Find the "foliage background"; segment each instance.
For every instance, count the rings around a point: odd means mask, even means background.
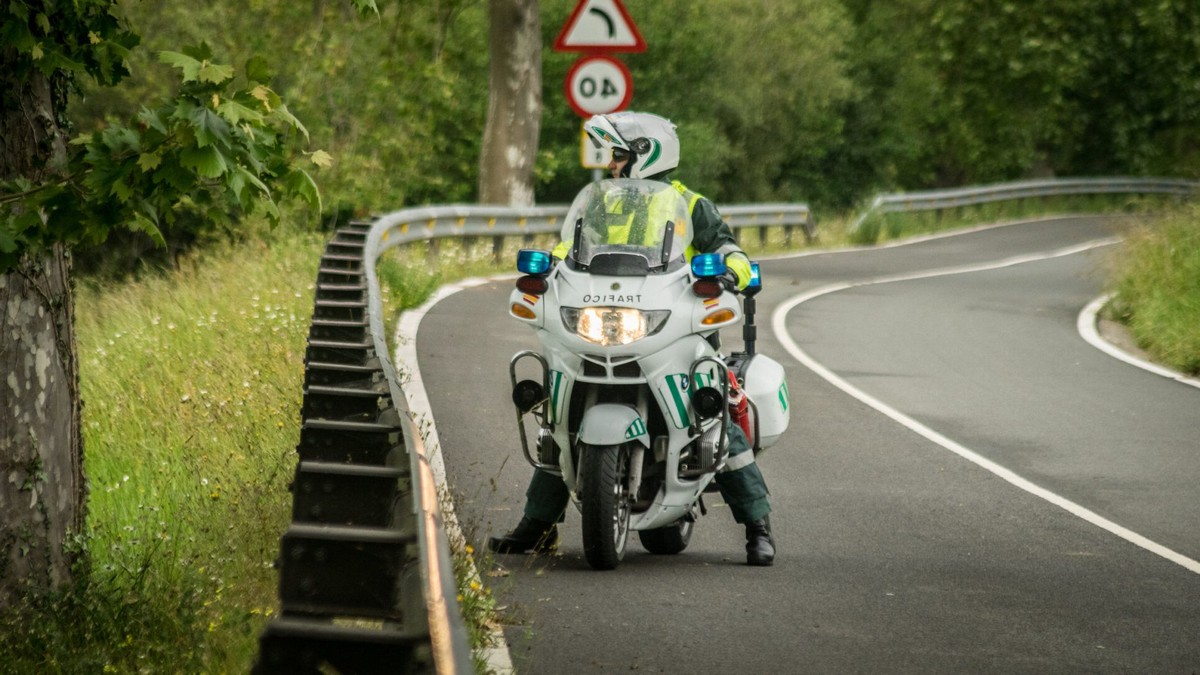
[[[1191,0],[1128,4],[1117,0],[1059,0],[1050,4],[1025,0],[797,0],[785,4],[760,0],[625,0],[625,6],[649,45],[645,53],[621,55],[634,76],[633,109],[653,110],[678,122],[684,161],[676,176],[719,202],[804,201],[821,211],[844,210],[879,190],[910,190],[1045,176],[1108,175],[1198,176],[1200,166],[1200,11]],[[127,118],[171,82],[153,56],[158,51],[207,40],[219,61],[242,64],[252,53],[264,56],[275,70],[271,85],[309,129],[312,147],[327,149],[336,161],[320,178],[327,220],[418,205],[471,202],[476,194],[479,148],[487,105],[487,3],[482,0],[432,0],[416,3],[379,3],[379,15],[361,15],[348,3],[326,0],[297,3],[217,0],[207,3],[124,1],[123,6],[144,46],[134,51],[126,87],[95,89],[72,112],[83,131],[111,116]],[[579,119],[566,105],[562,81],[577,56],[550,50],[576,0],[542,0],[544,114],[537,172],[537,201],[566,202],[591,172],[579,168]]]

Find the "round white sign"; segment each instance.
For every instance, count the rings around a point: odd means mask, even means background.
[[[619,111],[627,106],[632,96],[632,78],[626,66],[615,58],[603,55],[594,55],[581,58],[574,64],[566,76],[565,85],[567,99],[572,108],[582,117]]]

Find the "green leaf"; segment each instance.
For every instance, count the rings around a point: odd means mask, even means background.
[[[122,180],[119,180],[111,184],[110,193],[114,196],[122,203],[127,203],[132,196],[133,192],[132,188]]]
[[[310,175],[301,169],[293,169],[284,178],[284,186],[288,191],[301,197],[313,208],[319,213],[323,210],[318,187]]]
[[[158,151],[151,153],[144,153],[140,155],[137,164],[143,171],[149,173],[158,167],[161,163],[162,158],[160,152]]]
[[[211,49],[207,42],[203,41],[200,44],[187,46],[182,49],[184,54],[193,58],[198,61],[207,61],[213,59],[213,54]]]
[[[211,145],[204,147],[190,148],[180,152],[180,162],[183,167],[194,170],[200,176],[206,178],[216,178],[225,173],[228,167],[224,155]]]
[[[333,157],[327,152],[323,150],[316,150],[310,156],[311,162],[321,168],[327,168],[333,165]]]
[[[201,61],[182,53],[170,51],[163,51],[158,54],[160,62],[175,67],[180,68],[183,74],[183,82],[188,82],[197,81],[200,71],[202,65]]]
[[[281,216],[281,212],[277,204],[272,199],[264,199],[261,203],[261,207],[263,208],[272,224],[276,226],[279,222]]]
[[[216,84],[221,84],[233,78],[234,71],[231,66],[220,64],[215,64],[204,61],[201,65],[198,76],[200,81]]]
[[[216,113],[231,123],[236,125],[246,121],[256,124],[261,122],[264,118],[263,114],[244,105],[234,100],[224,99],[219,105]]]
[[[17,249],[17,243],[15,238],[6,223],[0,222],[0,253],[14,253]]]
[[[230,143],[230,129],[229,124],[217,114],[207,108],[197,107],[189,110],[188,117],[196,137],[197,143],[201,148],[217,143],[226,148]]]
[[[375,0],[353,0],[353,5],[360,14],[366,14],[368,10],[377,15],[379,12]]]
[[[256,83],[265,83],[269,82],[272,76],[267,59],[256,55],[247,61],[245,69],[247,80]]]
[[[270,198],[271,194],[269,187],[257,176],[252,172],[243,167],[239,166],[238,168],[240,173],[246,180],[257,188],[262,194],[268,198]]]
[[[162,165],[156,169],[151,178],[155,185],[160,186],[160,191],[167,192],[166,187],[172,187],[176,192],[185,193],[191,190],[196,183],[196,174],[181,166],[179,160],[173,155],[163,156]]]
[[[137,117],[138,121],[146,127],[155,130],[165,136],[169,134],[168,128],[159,111],[152,110],[143,107]]]
[[[286,126],[294,128],[301,132],[306,141],[310,138],[307,130],[299,120],[299,119],[292,115],[285,105],[281,103],[271,112],[270,119],[277,122],[281,122]]]
[[[135,211],[133,214],[133,222],[129,224],[129,229],[146,233],[159,247],[166,247],[166,242],[164,236],[157,224],[141,212]]]

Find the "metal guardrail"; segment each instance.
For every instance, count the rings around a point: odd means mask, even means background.
[[[509,236],[528,236],[559,233],[569,207],[565,205],[537,207],[514,207],[467,205],[450,205],[400,210],[380,216],[374,225],[385,230],[382,240],[387,248],[413,242],[456,237],[491,237],[497,239]],[[761,238],[765,238],[766,228],[783,227],[790,244],[791,232],[798,226],[808,243],[816,238],[816,227],[812,213],[806,205],[778,203],[721,207],[721,214],[732,229],[759,229]]]
[[[291,524],[283,536],[278,560],[280,612],[263,630],[255,674],[334,673],[466,674],[474,671],[466,628],[456,600],[457,588],[447,537],[442,527],[437,488],[421,438],[412,418],[389,355],[375,264],[389,229],[359,223],[338,230],[327,246],[318,271],[314,310],[305,357],[305,382]]]
[[[1179,179],[1119,177],[1115,178],[1077,178],[1030,180],[954,189],[885,194],[875,196],[867,210],[855,220],[851,227],[851,232],[857,231],[870,217],[879,214],[945,209],[1007,200],[1054,196],[1094,194],[1167,194],[1190,195],[1200,189],[1200,182]]]

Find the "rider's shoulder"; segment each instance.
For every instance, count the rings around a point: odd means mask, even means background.
[[[689,188],[679,180],[672,180],[671,184],[687,201],[690,209],[695,209],[697,204],[708,201],[703,195]]]

